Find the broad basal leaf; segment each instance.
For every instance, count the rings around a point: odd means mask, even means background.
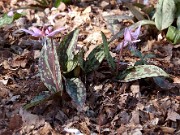
[[[102,31],[101,33],[103,41],[104,49],[105,56],[110,67],[114,70],[115,70],[115,63],[109,51],[107,39],[104,33]]]
[[[78,78],[70,78],[72,79],[67,79],[65,82],[66,90],[69,95],[72,99],[75,104],[77,105],[78,109],[82,109],[83,106],[85,102],[86,98],[86,89],[84,85],[80,79]]]
[[[54,93],[63,90],[62,79],[61,72],[60,68],[59,61],[56,50],[56,46],[54,44],[52,48],[52,44],[50,40],[49,39],[46,41],[46,45],[44,45],[41,51],[41,55],[39,59],[39,73],[42,81],[48,89]]]
[[[156,27],[160,30],[162,30],[168,28],[173,22],[174,21],[176,8],[174,0],[159,0],[157,6],[155,14],[155,21]]]
[[[90,54],[88,56],[86,62],[85,60],[85,64],[84,69],[86,73],[90,72],[97,69],[103,60],[105,56],[104,50],[102,45],[100,45],[98,46],[92,50]]]
[[[32,99],[30,103],[27,104],[22,108],[27,109],[28,109],[42,103],[50,99],[51,95],[49,91],[45,91],[41,93],[37,96],[33,98],[35,99]]]
[[[65,37],[58,47],[57,48],[57,52],[59,59],[60,64],[63,71],[64,72],[66,73],[71,71],[76,67],[77,63],[78,63],[76,57],[75,59],[74,50],[76,47],[76,45],[77,43],[79,30],[77,29],[76,29],[66,36]]]
[[[156,66],[152,65],[137,65],[139,66],[135,66],[128,69],[117,77],[120,79],[122,79],[122,75],[124,79],[122,81],[128,82],[144,78],[152,77],[156,77],[160,76],[165,77],[169,77],[169,75],[164,71],[160,68]]]

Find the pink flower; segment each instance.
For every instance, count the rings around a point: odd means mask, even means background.
[[[14,12],[12,11],[10,11],[6,14],[10,17],[12,17],[14,14]]]
[[[51,38],[57,34],[65,29],[65,28],[62,27],[54,30],[52,30],[52,27],[48,26],[47,27],[43,27],[42,30],[41,30],[36,27],[32,27],[31,30],[23,29],[19,29],[33,36],[34,37],[41,37],[39,38],[47,37]]]
[[[118,44],[118,45],[116,49],[118,51],[122,49],[122,48],[127,46],[128,45],[132,45],[138,42],[140,42],[140,40],[138,38],[140,34],[141,30],[140,32],[141,28],[141,24],[134,32],[129,28],[125,28],[124,33],[124,40]]]
[[[21,14],[23,11],[24,10],[20,9],[16,11],[12,11],[12,10],[7,13],[8,16],[11,17],[14,15],[14,12],[17,13]]]

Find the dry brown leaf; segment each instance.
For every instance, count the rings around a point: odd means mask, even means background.
[[[11,65],[13,67],[20,67],[25,68],[28,62],[31,58],[32,56],[31,57],[31,52],[27,50],[23,50],[25,51],[22,53],[23,54],[19,56],[19,55],[13,58]]]
[[[160,129],[164,132],[162,133],[169,134],[173,134],[174,133],[176,129],[168,127],[160,127]]]
[[[107,115],[104,113],[100,113],[99,117],[98,118],[98,123],[100,126],[104,125],[108,122]]]
[[[130,123],[136,125],[140,124],[139,115],[139,111],[138,110],[134,110],[132,113],[132,116],[130,120]]]
[[[7,59],[12,57],[12,53],[8,50],[7,49],[4,49],[0,50],[0,65],[4,60],[8,60]]]
[[[14,131],[15,130],[19,130],[21,127],[23,123],[21,116],[17,114],[14,115],[14,116],[10,118],[9,127],[10,129]]]
[[[116,111],[115,108],[113,108],[108,106],[104,108],[106,109],[105,110],[107,114],[107,118],[108,118],[112,119],[115,115]]]
[[[53,133],[53,130],[50,124],[46,122],[45,122],[44,126],[38,130],[38,135],[45,135],[48,134],[55,135],[57,134]]]
[[[25,126],[29,127],[33,125],[36,127],[38,127],[44,125],[45,121],[45,120],[41,118],[37,115],[31,114],[31,113],[27,111],[22,109],[23,108],[20,108],[19,113],[21,115],[23,123],[23,126]]]
[[[122,124],[127,124],[128,122],[129,124],[130,116],[126,111],[122,111],[120,114],[120,119]]]
[[[3,98],[7,97],[9,94],[10,90],[5,87],[1,82],[0,84],[0,97]]]
[[[80,128],[83,132],[84,133],[88,135],[92,134],[91,133],[90,128],[89,130],[88,126],[86,122],[81,122],[80,124]]]
[[[126,135],[127,133],[127,127],[125,125],[121,125],[117,130],[117,134],[121,135],[120,134]]]
[[[167,120],[171,120],[175,122],[178,120],[180,120],[180,114],[179,114],[176,112],[172,110],[168,110],[168,115],[166,119]]]
[[[35,50],[33,51],[34,53],[34,59],[39,58],[41,53],[40,54],[40,50]]]
[[[87,9],[86,7],[82,13],[83,14],[88,14],[92,11],[91,6],[88,6]]]

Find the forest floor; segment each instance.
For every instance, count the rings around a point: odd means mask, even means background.
[[[66,6],[62,4],[56,9],[52,9],[46,8],[43,12],[39,10],[27,9],[25,17],[22,17],[11,24],[0,28],[0,134],[3,135],[56,135],[73,133],[77,135],[83,134],[88,135],[94,135],[98,134],[107,135],[117,135],[121,134],[126,135],[176,135],[180,134],[180,45],[174,45],[164,39],[164,37],[160,38],[157,30],[152,31],[145,26],[142,27],[142,35],[140,36],[141,42],[137,43],[139,49],[145,53],[153,53],[156,57],[148,60],[148,62],[161,68],[171,75],[171,80],[164,82],[164,87],[159,87],[153,82],[152,78],[139,80],[130,82],[122,82],[114,81],[111,77],[110,72],[106,61],[103,61],[99,68],[86,76],[87,80],[86,82],[87,96],[83,111],[79,112],[72,104],[70,100],[63,105],[54,100],[48,101],[28,110],[21,108],[42,91],[47,91],[47,89],[41,81],[38,72],[38,60],[42,46],[40,41],[33,38],[29,35],[19,31],[20,27],[28,29],[31,26],[43,26],[44,23],[52,24],[56,27],[60,27],[65,26],[67,29],[60,34],[58,38],[62,37],[73,30],[77,27],[80,29],[78,41],[78,45],[87,49],[86,56],[98,45],[102,43],[101,32],[102,30],[108,39],[121,29],[126,26],[134,23],[134,18],[130,11],[126,8],[113,2],[110,5],[106,0],[102,1],[87,1]],[[26,7],[27,5],[34,4],[34,1],[22,0],[2,0],[0,3],[1,14],[20,7]],[[123,62],[131,65],[137,61],[137,58],[131,55],[127,49],[123,54]],[[110,46],[113,58],[117,56],[115,49],[118,44],[122,39],[116,39]],[[117,22],[114,26],[110,26],[112,20],[106,16],[113,16]]]

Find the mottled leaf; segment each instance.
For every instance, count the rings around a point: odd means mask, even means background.
[[[78,63],[76,57],[75,59],[74,50],[76,47],[77,42],[78,38],[79,30],[77,29],[73,31],[66,36],[65,37],[57,48],[57,53],[59,58],[59,62],[61,66],[62,70],[62,71],[66,73],[71,71],[76,67]]]
[[[25,107],[22,108],[27,109],[28,109],[42,103],[50,99],[51,95],[49,91],[46,91],[42,92],[37,96],[32,99],[31,102],[23,106]]]
[[[62,79],[61,72],[60,68],[59,61],[56,50],[56,46],[54,44],[53,46],[50,39],[46,40],[45,44],[42,49],[41,52],[41,54],[39,60],[39,73],[42,81],[49,90],[54,93],[60,91],[64,90],[63,89]]]
[[[154,18],[155,16],[155,21],[156,27],[160,30],[162,30],[168,28],[173,22],[174,21],[176,8],[174,0],[159,0],[157,5],[155,14]]]
[[[0,27],[2,27],[2,26],[10,24],[15,20],[19,19],[22,15],[23,14],[16,13],[15,12],[13,16],[9,16],[6,14],[4,14],[4,16],[0,18]]]
[[[131,67],[128,69],[122,74],[120,72],[120,74],[117,78],[121,79],[123,78],[122,82],[123,81],[128,82],[144,78],[152,77],[156,77],[160,76],[165,77],[169,77],[169,75],[164,71],[160,68],[156,66],[152,65],[139,65],[137,66]]]
[[[65,82],[66,90],[69,95],[72,99],[75,104],[76,104],[78,109],[82,109],[83,106],[85,102],[86,98],[86,89],[84,85],[80,79],[78,78],[70,78],[72,79],[67,79]]]
[[[104,33],[102,31],[101,33],[103,41],[104,49],[105,56],[110,67],[114,70],[115,70],[115,63],[109,51],[107,39]]]
[[[85,71],[84,66],[85,61],[84,58],[84,50],[81,50],[77,55],[78,63],[82,70]]]
[[[86,60],[84,68],[86,73],[90,72],[97,69],[103,60],[105,56],[104,50],[102,45],[100,45],[98,46],[92,50],[90,54],[88,56]]]

